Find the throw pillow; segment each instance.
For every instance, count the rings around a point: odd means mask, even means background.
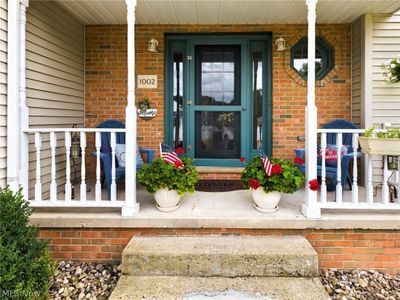
[[[115,148],[116,153],[116,157],[118,162],[118,166],[121,167],[125,167],[125,144],[116,144],[116,150]],[[141,166],[144,163],[138,147],[136,149],[136,164],[137,166]]]
[[[337,149],[336,145],[330,144],[328,144],[325,150],[325,156],[326,166],[334,167],[336,166],[337,156]],[[341,157],[343,157],[343,155],[346,155],[348,150],[346,146],[344,144],[341,149]],[[318,154],[318,158],[321,159],[322,157],[322,150],[319,150]]]
[[[116,157],[118,162],[118,166],[121,167],[125,167],[125,144],[116,144],[115,153],[116,151]]]

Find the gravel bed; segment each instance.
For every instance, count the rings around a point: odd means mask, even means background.
[[[120,266],[91,263],[74,263],[61,261],[58,265],[50,284],[50,299],[88,299],[97,300],[108,299],[117,282],[121,275]],[[357,270],[348,271],[333,269],[327,269],[320,272],[320,278],[331,299],[340,300],[360,299],[365,300],[385,299],[386,300],[400,300],[400,276],[390,275],[371,270]]]
[[[116,265],[110,265],[91,263],[74,263],[61,261],[58,264],[53,277],[50,283],[50,299],[87,299],[96,300],[108,299],[118,280],[121,275],[120,266]]]
[[[390,275],[371,270],[361,270],[357,269],[350,271],[346,271],[334,269],[328,269],[320,272],[320,278],[325,288],[331,297],[331,299],[338,299],[342,300],[351,299],[364,299],[369,300],[375,299],[396,300],[400,300],[400,276]]]

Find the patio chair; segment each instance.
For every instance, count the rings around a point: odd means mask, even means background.
[[[349,173],[349,166],[354,157],[354,151],[357,151],[357,157],[360,158],[362,153],[352,148],[352,133],[343,133],[342,136],[342,142],[347,148],[347,153],[341,157],[341,182],[344,188],[347,180],[349,185],[349,189],[352,190],[352,177]],[[327,164],[326,162],[326,177],[331,180],[327,187],[327,191],[334,191],[336,187],[337,183],[337,161],[332,161]],[[337,119],[330,122],[323,126],[324,129],[359,129],[354,124],[348,121],[341,119]],[[327,145],[336,145],[336,134],[332,133],[328,133],[326,136],[327,141]],[[301,149],[295,149],[295,156],[301,158],[304,162],[305,158],[305,149],[303,148]],[[322,169],[321,163],[322,164],[321,158],[318,158],[318,163],[317,174],[320,178]],[[300,169],[304,174],[305,170],[305,164],[303,163],[302,165],[298,165]]]
[[[101,148],[100,157],[102,166],[103,174],[101,181],[103,186],[105,181],[106,188],[109,196],[111,195],[112,168],[111,145],[111,137],[110,133],[106,132],[101,132]],[[138,171],[143,164],[143,160],[141,158],[141,154],[146,154],[147,160],[147,164],[153,161],[155,151],[151,149],[146,149],[138,146],[139,152],[140,153],[136,153],[136,167]],[[105,121],[104,121],[97,125],[96,128],[125,128],[125,124],[116,120],[110,119]],[[125,175],[125,166],[119,166],[117,158],[115,159],[116,165],[115,180],[116,182]],[[116,144],[125,144],[125,133],[116,133]],[[92,156],[96,157],[96,151],[92,152]]]

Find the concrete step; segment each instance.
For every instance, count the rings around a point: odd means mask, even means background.
[[[109,300],[135,299],[170,300],[176,299],[195,300],[256,300],[326,300],[330,299],[318,278],[268,277],[250,277],[238,278],[216,277],[187,277],[165,276],[133,276],[123,275],[120,279]]]
[[[301,237],[265,237],[231,236],[224,237],[218,236],[197,237],[134,237],[123,251],[122,262],[122,268],[123,274],[139,276],[180,276],[203,277],[318,277],[318,255],[305,238]]]

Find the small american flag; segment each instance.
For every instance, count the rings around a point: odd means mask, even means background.
[[[272,165],[265,153],[261,150],[260,151],[260,156],[263,163],[263,166],[265,171],[267,175],[267,176],[271,176],[272,169]]]
[[[183,168],[184,167],[184,163],[182,161],[173,150],[171,147],[162,143],[160,143],[160,150],[161,156],[165,162],[170,164],[174,165],[179,168]]]

